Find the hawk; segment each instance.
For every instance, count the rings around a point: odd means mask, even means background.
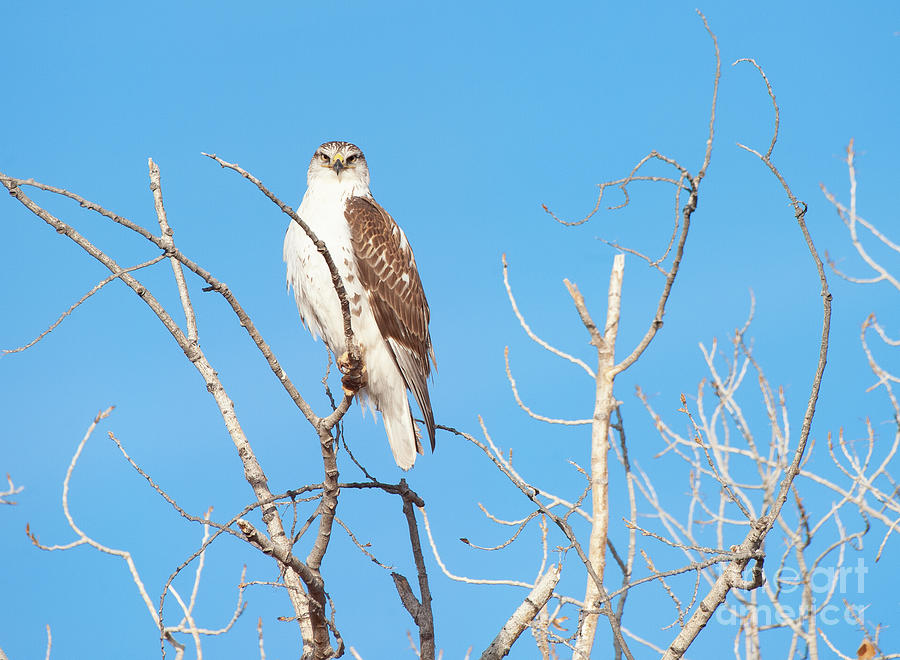
[[[362,356],[365,369],[357,394],[361,405],[381,412],[392,453],[398,466],[406,471],[413,466],[417,452],[424,454],[406,392],[411,389],[423,416],[433,451],[435,444],[435,429],[427,382],[434,356],[429,329],[430,312],[410,244],[395,220],[376,202],[369,189],[369,171],[363,152],[350,142],[335,141],[323,143],[314,153],[307,172],[308,187],[297,213],[327,247],[346,288],[354,335]],[[321,337],[335,356],[345,356],[347,349],[340,304],[327,264],[298,223],[290,223],[283,244],[288,286],[292,287],[301,319],[315,339]]]

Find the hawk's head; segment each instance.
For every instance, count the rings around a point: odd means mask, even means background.
[[[308,171],[308,182],[310,186],[314,182],[337,182],[347,186],[361,185],[367,188],[369,184],[369,172],[365,158],[361,150],[352,143],[340,141],[331,141],[323,144],[317,149],[310,163]]]

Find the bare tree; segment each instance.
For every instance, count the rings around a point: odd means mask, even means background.
[[[713,157],[721,64],[717,38],[701,13],[712,47],[711,103],[704,142],[697,145],[697,170],[654,150],[639,159],[626,175],[601,184],[595,208],[582,220],[557,222],[573,229],[594,219],[610,189],[620,190],[624,200],[610,211],[628,206],[635,185],[665,186],[673,196],[672,231],[659,241],[658,257],[607,240],[614,250],[602,323],[597,312],[605,303],[587,300],[575,283],[564,281],[593,353],[593,364],[544,340],[519,308],[505,255],[502,278],[516,318],[529,339],[586,374],[594,403],[591,419],[564,419],[546,416],[521,393],[506,350],[506,374],[517,404],[539,424],[589,427],[590,465],[571,465],[578,482],[570,492],[555,493],[520,472],[511,458],[515,440],[495,440],[482,420],[478,434],[443,425],[437,427],[476,446],[523,508],[519,517],[509,521],[482,507],[485,517],[511,532],[500,545],[472,547],[491,552],[518,545],[526,528],[537,527],[539,567],[523,579],[488,579],[459,576],[443,562],[423,500],[404,480],[387,484],[370,475],[343,442],[341,421],[354,400],[347,394],[335,401],[324,378],[331,408],[317,411],[297,389],[243,306],[226,285],[177,247],[164,204],[160,169],[149,160],[149,175],[158,233],[65,189],[0,173],[0,181],[18,203],[105,267],[110,273],[31,341],[6,353],[25,351],[55,329],[85,301],[112,282],[121,281],[146,305],[202,378],[233,444],[252,495],[244,509],[225,521],[188,512],[135,461],[112,431],[109,435],[130,465],[177,514],[203,528],[199,548],[172,572],[154,603],[130,552],[105,545],[80,528],[68,506],[70,480],[84,446],[112,409],[98,412],[75,451],[63,482],[62,509],[76,540],[60,544],[43,544],[34,530],[27,531],[34,545],[46,551],[62,551],[83,545],[122,558],[159,634],[161,654],[172,648],[179,659],[189,647],[201,659],[204,637],[227,633],[245,610],[244,591],[251,586],[275,586],[285,592],[304,658],[363,657],[366,653],[344,643],[322,567],[337,522],[364,556],[386,570],[418,633],[410,638],[411,652],[425,660],[439,657],[424,540],[443,575],[452,580],[522,589],[521,604],[496,620],[497,635],[479,656],[484,660],[505,657],[528,630],[542,659],[608,657],[607,643],[616,659],[638,657],[638,644],[669,660],[684,656],[715,616],[738,623],[733,647],[736,658],[761,658],[769,636],[787,635],[779,656],[818,658],[824,646],[846,658],[817,622],[835,607],[843,581],[855,570],[849,557],[862,551],[861,539],[876,529],[881,537],[875,561],[900,522],[900,502],[889,466],[900,445],[900,411],[892,388],[899,378],[877,361],[869,346],[872,330],[889,348],[900,345],[871,315],[862,325],[861,339],[869,364],[892,407],[893,440],[884,446],[869,423],[861,442],[829,437],[826,448],[839,475],[832,479],[810,462],[811,429],[829,350],[831,295],[825,267],[806,224],[807,207],[775,164],[780,111],[768,78],[754,59],[737,60],[755,66],[767,88],[774,114],[772,138],[765,151],[742,145],[780,183],[798,229],[798,250],[817,274],[822,310],[816,361],[809,366],[809,391],[802,417],[792,420],[783,391],[768,380],[750,336],[754,302],[745,326],[735,331],[727,354],[715,340],[700,349],[708,374],[691,398],[682,394],[676,422],[638,388],[636,395],[660,435],[659,465],[683,472],[691,485],[686,503],[662,496],[654,485],[654,473],[631,462],[618,376],[638,364],[658,335],[688,247],[691,225]],[[197,282],[223,299],[307,424],[321,459],[321,480],[274,493],[210,356],[200,346],[205,327],[192,302]],[[275,562],[278,581],[239,578],[233,616],[217,628],[201,627],[195,616],[207,550],[222,534],[237,538]],[[365,497],[373,491],[396,496],[415,566],[414,581],[382,563],[338,515],[342,492]],[[127,267],[25,193],[31,188],[69,199],[139,236],[161,253],[152,259]],[[618,349],[626,255],[661,275],[657,296],[646,304],[647,328],[633,347]],[[889,250],[900,252],[897,244],[856,213],[856,180],[852,141],[846,156],[851,185],[849,206],[822,188],[847,227],[852,246],[875,275],[867,277],[842,276],[859,283],[887,282],[900,292],[896,277],[867,251],[860,227]],[[206,156],[249,181],[303,229],[328,264],[342,309],[347,346],[355,346],[347,295],[327,248],[296,213],[248,171],[215,155]],[[657,589],[672,605],[671,620],[663,623],[625,614],[629,595],[636,588]],[[168,260],[179,296],[180,312],[167,309],[138,275]],[[858,610],[865,604],[844,602],[863,638],[866,657],[900,657],[879,650],[879,629]],[[366,478],[356,482],[341,482],[338,455],[341,445]],[[618,479],[627,493],[628,511],[612,510],[608,485]],[[190,597],[182,597],[173,581],[193,565]],[[763,429],[746,410],[756,404],[763,412]],[[265,658],[262,619],[257,626],[259,658]],[[11,480],[0,500],[18,492]],[[824,501],[823,493],[833,500],[829,508],[810,504]],[[754,374],[758,391],[745,393]],[[816,582],[827,565],[827,585]],[[177,624],[167,609],[177,604]]]
[[[271,350],[229,288],[177,249],[164,206],[159,168],[149,160],[150,184],[160,231],[159,235],[74,193],[33,181],[0,176],[12,196],[59,233],[65,235],[112,273],[62,315],[49,332],[78,305],[107,284],[119,278],[150,308],[200,375],[213,398],[243,464],[244,476],[256,500],[226,524],[212,523],[208,518],[188,514],[126,455],[129,461],[182,516],[218,531],[205,537],[199,549],[171,574],[152,618],[160,631],[161,644],[170,643],[181,653],[183,647],[172,634],[185,631],[193,637],[197,654],[201,656],[200,632],[191,618],[194,597],[188,607],[172,588],[172,581],[191,561],[199,560],[198,577],[206,547],[224,532],[239,537],[276,561],[302,638],[305,658],[340,657],[345,647],[329,607],[321,566],[330,541],[340,489],[375,489],[398,495],[403,500],[418,565],[421,600],[416,599],[405,578],[397,574],[398,591],[420,629],[422,654],[434,655],[433,629],[427,580],[417,540],[415,516],[410,503],[423,507],[425,503],[402,481],[398,484],[385,484],[370,478],[369,482],[340,484],[335,454],[337,438],[335,428],[352,403],[352,398],[346,394],[333,410],[322,416],[316,414],[287,377]],[[207,289],[223,296],[267,362],[272,371],[316,433],[321,447],[323,481],[279,494],[273,494],[221,380],[199,344],[199,329],[184,272],[185,267],[205,281]],[[159,258],[126,269],[73,228],[34,202],[23,190],[29,186],[67,197],[142,236],[164,252]],[[150,290],[130,273],[158,262],[163,258],[170,260],[186,324],[183,330]],[[342,283],[327,249],[292,210],[266,189],[257,179],[239,167],[212,156],[218,162],[250,179],[307,233],[328,263],[343,310],[349,347],[354,345],[348,304]],[[83,533],[75,524],[67,509],[68,476],[64,485],[63,506],[70,525],[80,539],[67,545],[43,546],[33,534],[32,542],[46,550],[63,550],[85,543],[126,560],[145,601],[150,604],[128,552],[109,549]],[[316,507],[300,530],[286,524],[277,506],[278,502],[297,501],[308,492]],[[171,628],[164,621],[164,607],[169,593],[180,603],[186,620]],[[315,524],[315,532],[304,560],[295,555],[295,547]],[[260,508],[267,532],[256,528],[245,516]],[[73,471],[80,450],[98,422],[110,413],[99,413],[75,454],[68,475]],[[46,332],[19,350],[34,345]],[[240,615],[240,604],[234,614]]]
[[[621,253],[613,258],[603,331],[574,283],[564,281],[597,355],[596,367],[541,338],[520,310],[508,278],[508,263],[504,255],[504,280],[512,308],[524,332],[539,346],[587,373],[595,387],[595,407],[592,419],[551,418],[524,401],[506,353],[508,381],[519,408],[540,424],[591,426],[591,463],[588,469],[572,464],[585,478],[585,490],[555,494],[540,484],[540,474],[528,481],[514,467],[510,455],[482,424],[483,441],[463,432],[534,506],[515,520],[504,520],[482,507],[489,520],[514,529],[505,543],[480,549],[491,552],[511,546],[529,524],[540,524],[543,556],[555,545],[564,557],[573,550],[581,561],[560,563],[567,573],[583,568],[586,596],[555,592],[530,623],[537,648],[543,658],[555,658],[567,647],[575,659],[593,657],[599,617],[606,617],[616,658],[636,656],[628,644],[640,644],[667,658],[682,657],[711,620],[736,624],[734,656],[759,659],[766,640],[787,632],[787,644],[775,647],[774,656],[819,658],[823,646],[843,657],[851,657],[832,642],[824,626],[841,620],[865,640],[858,653],[887,658],[878,647],[879,625],[868,625],[862,615],[868,604],[847,602],[848,580],[857,581],[861,595],[867,561],[877,561],[888,539],[900,521],[896,485],[889,468],[900,441],[900,414],[890,385],[898,379],[876,362],[865,338],[872,328],[887,345],[898,346],[871,317],[863,324],[862,343],[879,388],[885,388],[892,407],[893,440],[881,446],[870,423],[862,443],[828,437],[827,450],[840,478],[828,477],[829,469],[810,460],[810,433],[829,349],[831,297],[826,271],[806,224],[807,208],[774,163],[781,114],[768,78],[754,59],[738,59],[756,68],[768,91],[774,115],[772,137],[765,151],[737,145],[757,158],[783,188],[819,284],[822,307],[820,338],[804,415],[792,423],[783,390],[770,384],[749,340],[755,300],[745,325],[733,333],[731,352],[722,354],[716,341],[700,350],[709,373],[691,399],[681,396],[682,433],[661,415],[639,387],[636,395],[650,415],[663,443],[658,459],[681,462],[691,491],[683,509],[654,487],[653,472],[634,467],[630,461],[621,401],[615,395],[615,377],[636,362],[661,327],[668,297],[677,276],[713,143],[719,72],[718,48],[707,144],[702,164],[696,176],[673,159],[651,151],[626,177],[601,184],[596,206],[582,220],[563,221],[550,212],[563,226],[578,226],[594,218],[609,187],[619,187],[625,200],[611,211],[628,206],[630,185],[638,181],[675,187],[674,228],[658,259],[606,240]],[[650,327],[636,348],[619,362],[615,357],[625,263],[623,252],[637,258],[664,276],[662,289]],[[861,226],[890,251],[898,246],[856,214],[852,144],[847,159],[851,181],[851,205],[845,208],[826,191],[848,228],[853,245],[874,274],[873,278],[847,278],[856,283],[896,282],[887,269],[868,256],[856,233]],[[671,623],[654,626],[642,615],[631,617],[640,628],[624,623],[626,598],[633,588],[655,583],[674,606]],[[607,454],[614,447],[630,506],[622,521],[628,543],[622,550],[611,541]],[[446,576],[460,581],[528,587],[514,580],[471,579],[451,573],[440,560],[437,546],[431,545]],[[673,167],[671,176],[642,175],[642,167],[655,159]],[[879,528],[882,536],[876,552],[863,553],[862,538]],[[765,429],[757,429],[745,409],[761,402]],[[619,588],[605,587],[607,564],[618,569]],[[573,529],[572,515],[591,524],[587,538]],[[758,393],[745,394],[747,376],[755,373]],[[778,551],[765,567],[767,542]],[[547,531],[555,525],[563,535],[555,542]],[[571,630],[563,624],[569,618],[578,622]],[[484,658],[504,655],[489,649]],[[640,553],[644,570],[634,565]],[[590,492],[592,507],[582,506]]]

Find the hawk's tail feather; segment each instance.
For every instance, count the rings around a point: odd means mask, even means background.
[[[408,402],[405,395],[392,401],[390,406],[384,405],[381,410],[387,436],[396,463],[402,470],[409,470],[415,463],[417,451],[422,454],[421,444],[416,435]]]
[[[435,448],[435,423],[427,385],[428,363],[426,358],[424,364],[418,360],[412,350],[407,346],[402,345],[393,338],[388,338],[388,345],[395,361],[400,370],[406,388],[411,390],[422,413],[430,441],[432,452]]]
[[[422,412],[426,427],[429,436],[432,452],[435,448],[435,423],[428,390],[426,385],[424,388],[414,388],[414,394]]]

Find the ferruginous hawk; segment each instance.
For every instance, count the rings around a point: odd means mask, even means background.
[[[435,431],[427,381],[434,358],[428,326],[430,313],[412,251],[406,236],[391,216],[375,201],[369,189],[369,170],[361,149],[347,142],[335,141],[322,144],[314,154],[307,172],[308,187],[297,213],[325,244],[343,280],[349,303],[353,330],[366,370],[357,396],[361,404],[381,412],[393,456],[398,466],[406,471],[413,466],[417,453],[423,453],[406,392],[411,389],[423,415],[433,451],[435,443]],[[293,289],[301,318],[315,339],[321,336],[329,349],[338,357],[347,351],[340,304],[325,260],[298,224],[291,222],[283,244],[288,283]]]

